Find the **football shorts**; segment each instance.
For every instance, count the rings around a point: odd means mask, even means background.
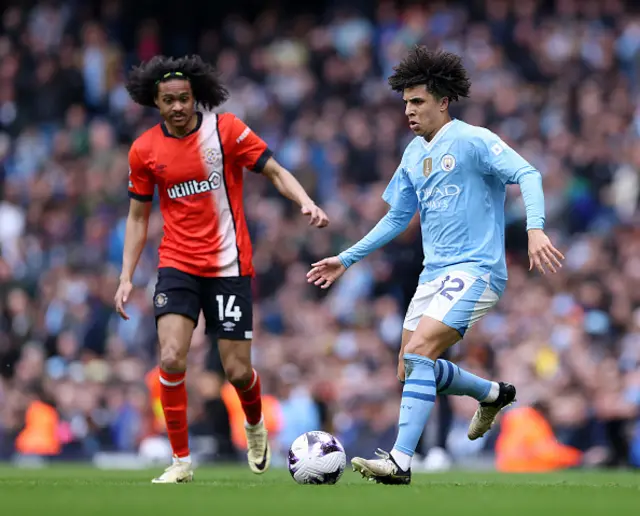
[[[158,270],[158,278],[153,299],[156,322],[160,316],[167,314],[178,314],[192,319],[197,326],[200,312],[204,315],[207,333],[215,333],[220,339],[239,340],[252,340],[253,314],[251,280],[250,276],[228,277],[202,277],[186,273],[172,267],[163,267]]]
[[[499,300],[498,294],[491,290],[487,278],[474,277],[468,273],[460,271],[451,271],[434,280],[419,285],[407,311],[403,326],[405,330],[416,331],[421,317],[426,316],[442,322],[459,332],[461,336],[484,316]]]

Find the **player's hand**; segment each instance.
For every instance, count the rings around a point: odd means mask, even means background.
[[[306,216],[309,216],[310,218],[309,224],[315,226],[319,228],[323,228],[329,224],[329,220],[327,215],[323,210],[313,203],[309,203],[307,204],[303,204],[301,208],[301,213]]]
[[[133,286],[130,280],[121,280],[118,288],[114,298],[115,307],[117,312],[123,320],[129,320],[129,316],[124,309],[124,305],[127,301],[133,288]]]
[[[528,232],[529,238],[528,251],[530,263],[529,271],[533,270],[534,266],[543,274],[546,274],[546,268],[555,274],[562,266],[560,260],[564,260],[564,255],[553,246],[543,230],[537,229],[533,229]]]
[[[307,274],[307,281],[323,289],[329,288],[346,270],[346,269],[337,256],[326,258],[317,262],[312,264],[312,269]]]

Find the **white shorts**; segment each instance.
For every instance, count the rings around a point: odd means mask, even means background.
[[[415,331],[423,315],[442,322],[458,331],[461,336],[485,315],[499,301],[499,297],[489,286],[488,277],[480,278],[461,271],[452,271],[434,280],[419,285],[407,311],[403,326],[406,330]]]

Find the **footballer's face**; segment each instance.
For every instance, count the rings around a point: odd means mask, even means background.
[[[418,85],[404,89],[403,95],[403,99],[405,103],[405,113],[408,119],[410,129],[417,135],[422,136],[428,140],[446,123],[448,116],[448,98],[437,99],[435,96],[428,92],[424,85]]]
[[[188,127],[193,118],[195,102],[190,82],[186,80],[176,79],[159,83],[156,99],[156,103],[162,116],[171,127],[180,132]]]

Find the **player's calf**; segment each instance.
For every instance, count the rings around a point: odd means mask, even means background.
[[[482,403],[491,403],[498,399],[500,388],[498,383],[490,381],[475,375],[444,359],[438,359],[435,364],[435,370],[437,389],[438,394],[464,396],[469,396]]]
[[[262,412],[261,386],[259,374],[251,367],[251,341],[220,340],[220,350],[222,363],[229,380],[234,386],[246,417],[247,459],[251,470],[257,474],[263,473],[269,468],[271,457],[271,452],[268,440],[268,434],[263,420]]]
[[[160,345],[160,398],[166,423],[167,433],[172,447],[173,453],[182,466],[176,466],[175,462],[160,478],[165,478],[173,481],[184,481],[188,476],[187,467],[183,464],[190,464],[190,457],[187,412],[187,394],[185,380],[186,358],[194,326],[194,322],[188,318],[175,314],[165,314],[158,319],[158,334]]]

